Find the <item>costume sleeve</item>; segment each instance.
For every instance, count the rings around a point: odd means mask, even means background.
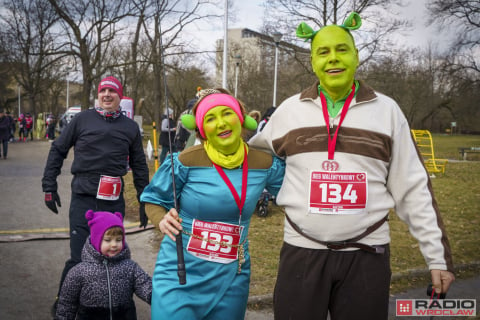
[[[70,124],[63,130],[61,135],[56,139],[52,143],[48,156],[42,180],[42,188],[44,192],[57,191],[57,176],[60,175],[62,166],[64,161],[67,156],[70,149],[75,143],[76,137],[76,130],[77,126],[76,124],[78,121],[74,118]]]
[[[267,185],[266,187],[269,192],[275,196],[277,196],[278,193],[282,185],[284,177],[285,171],[285,161],[275,156],[273,158],[273,162],[271,168],[269,169],[268,176]]]
[[[137,296],[141,299],[151,305],[152,289],[152,280],[150,276],[136,263],[135,264],[134,275],[135,279],[134,284],[134,291]]]
[[[83,283],[82,277],[76,273],[76,270],[74,266],[68,273],[63,283],[60,294],[57,307],[56,315],[55,319],[60,320],[74,320],[78,309],[82,283]]]
[[[423,161],[416,148],[407,123],[402,115],[398,114],[400,125],[393,134],[393,145],[392,156],[387,183],[387,187],[396,202],[395,210],[400,219],[407,223],[410,232],[419,242],[420,249],[430,269],[448,270],[453,272],[453,266],[450,246],[433,192],[428,173],[423,165]]]
[[[167,210],[163,207],[162,206],[150,203],[146,203],[145,208],[146,213],[148,217],[157,230],[161,230],[159,228],[159,223],[164,216],[167,212]]]
[[[176,193],[178,199],[182,190],[188,175],[188,168],[182,165],[178,159],[178,153],[174,153],[173,155],[168,155],[159,168],[150,182],[144,190],[140,197],[140,201],[159,205],[165,208],[167,211],[174,207],[172,171],[172,162],[170,157],[173,157],[173,167],[175,179]]]

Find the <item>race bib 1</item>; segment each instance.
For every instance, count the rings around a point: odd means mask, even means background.
[[[105,200],[111,200],[111,201],[119,199],[122,187],[122,182],[120,177],[113,177],[102,175],[99,182],[96,199]]]
[[[238,256],[239,247],[243,226],[218,222],[207,222],[195,219],[194,218],[192,225],[192,232],[188,243],[187,250],[189,253],[201,259],[221,263],[227,264],[237,260]]]
[[[310,177],[309,210],[310,213],[330,214],[358,214],[366,212],[367,194],[367,172],[349,172],[317,171],[312,171]]]

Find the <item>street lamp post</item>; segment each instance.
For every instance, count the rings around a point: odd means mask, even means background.
[[[279,32],[276,32],[272,34],[275,45],[275,57],[274,76],[274,82],[273,99],[272,107],[276,107],[276,100],[277,82],[277,78],[278,58],[278,49],[280,41],[283,35],[283,34]]]
[[[19,84],[18,86],[18,117],[20,117],[21,109],[21,91],[20,93],[21,88]]]
[[[238,79],[239,68],[241,61],[241,55],[237,55],[234,57],[235,63],[235,97],[237,97]]]
[[[66,70],[66,85],[67,83],[66,92],[66,111],[68,111],[69,105],[69,72],[71,71],[71,67],[68,67]]]
[[[69,104],[69,84],[68,73],[67,75],[67,87],[66,102],[66,109],[68,112]]]
[[[222,72],[223,70],[222,79],[222,86],[223,88],[227,88],[227,67],[228,39],[228,0],[224,0],[224,38],[223,63],[223,67]]]

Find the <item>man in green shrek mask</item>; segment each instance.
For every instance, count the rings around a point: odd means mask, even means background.
[[[407,223],[412,234],[419,242],[419,247],[431,272],[433,286],[437,293],[446,292],[454,278],[450,247],[433,193],[427,172],[413,142],[407,121],[397,103],[390,98],[376,91],[360,80],[354,78],[359,62],[358,51],[350,31],[361,27],[361,18],[354,12],[340,25],[330,25],[315,31],[303,22],[297,29],[297,36],[311,41],[311,63],[318,80],[315,84],[282,102],[263,130],[248,143],[252,146],[267,149],[286,161],[285,179],[277,198],[277,204],[285,208],[284,242],[282,247],[274,298],[275,319],[326,319],[329,312],[332,319],[387,319],[391,271],[390,266],[388,212],[393,207],[398,216]]]

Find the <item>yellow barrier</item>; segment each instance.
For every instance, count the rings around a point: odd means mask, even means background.
[[[153,129],[152,127],[153,135],[154,152],[155,166],[155,172],[157,171],[159,166],[158,159],[158,148],[156,134],[156,125],[154,121],[153,123]]]
[[[435,173],[440,173],[444,174],[446,169],[447,159],[441,159],[435,158],[432,138],[431,133],[427,130],[413,130],[412,128],[411,132],[419,150],[424,160],[425,167],[429,173],[434,176]]]

